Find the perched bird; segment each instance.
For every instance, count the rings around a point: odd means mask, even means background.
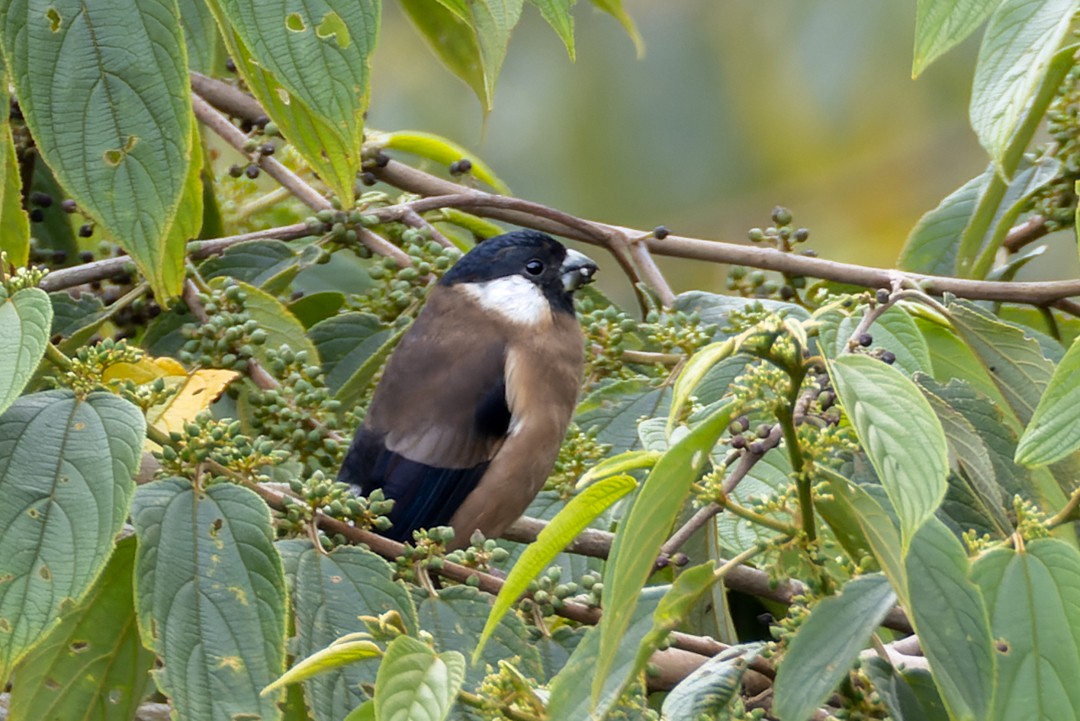
[[[591,281],[598,266],[585,255],[566,248],[552,237],[532,230],[519,230],[486,240],[464,255],[432,289],[426,304],[389,359],[366,416],[345,458],[338,478],[364,496],[379,488],[395,503],[390,516],[393,526],[383,534],[400,541],[412,540],[413,530],[449,524],[455,531],[454,547],[466,546],[476,530],[495,538],[520,516],[541,489],[554,464],[577,401],[583,370],[583,337],[573,309],[572,292]]]

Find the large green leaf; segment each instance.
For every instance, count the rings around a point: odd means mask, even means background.
[[[104,566],[114,546],[114,540],[128,514],[145,428],[143,414],[132,404],[111,394],[95,393],[81,401],[68,391],[52,391],[21,397],[0,418],[0,528],[5,529],[0,536],[0,678],[7,678],[12,666],[58,622],[61,613],[70,609],[87,591]]]
[[[902,540],[907,543],[921,524],[935,512],[945,494],[948,465],[946,438],[940,424],[929,404],[911,380],[889,365],[865,355],[847,355],[830,362],[830,370],[838,396],[901,521]]]
[[[395,334],[395,329],[385,324],[374,315],[357,312],[348,312],[331,317],[312,326],[306,333],[317,349],[323,365],[327,385],[335,393],[343,388],[353,375],[370,359],[378,353]]]
[[[730,421],[734,403],[729,401],[688,433],[659,460],[642,486],[627,516],[620,526],[604,576],[605,599],[603,619],[601,623],[600,656],[593,681],[593,700],[598,700],[612,666],[619,643],[629,624],[642,588],[647,581],[661,547],[691,488],[709,461],[710,452]]]
[[[936,59],[961,42],[977,29],[993,10],[996,4],[983,0],[918,0],[915,33],[915,43],[912,76],[917,77]]]
[[[341,134],[331,119],[318,113],[299,95],[292,93],[277,76],[264,66],[233,27],[221,0],[206,0],[214,15],[229,53],[250,90],[285,137],[309,165],[341,200],[343,206],[351,205],[356,174],[360,166],[360,146]],[[286,14],[274,16],[284,26],[289,19]],[[332,42],[345,34],[335,31],[328,40]],[[333,27],[342,27],[333,19],[341,15],[328,16]]]
[[[169,238],[183,194],[192,152],[192,119],[186,55],[176,3],[168,0],[120,0],[90,4],[76,0],[54,0],[46,5],[28,0],[13,0],[0,6],[4,57],[10,69],[21,108],[41,155],[82,211],[94,218],[132,257],[161,299],[178,295],[183,277],[184,245]]]
[[[63,719],[67,721],[108,721],[132,718],[142,698],[155,657],[142,646],[137,627],[132,584],[136,544],[133,536],[118,543],[105,569],[89,593],[19,665],[9,707],[10,718],[20,719]]]
[[[1066,721],[1080,718],[1080,686],[1075,682],[1080,676],[1080,551],[1054,539],[1040,539],[1029,542],[1020,550],[999,548],[984,555],[974,564],[973,579],[981,589],[986,602],[992,633],[998,648],[995,684],[997,689],[994,713],[986,718],[1003,721],[1024,718]]]
[[[423,642],[408,636],[399,636],[390,643],[381,664],[375,686],[374,710],[376,721],[443,721],[448,715],[464,680],[466,661],[460,653],[452,651],[437,654]]]
[[[198,490],[186,479],[172,478],[139,487],[134,500],[132,516],[139,542],[136,563],[136,599],[140,632],[164,665],[154,676],[160,688],[170,699],[179,720],[231,720],[246,715],[275,719],[280,694],[264,697],[259,693],[285,670],[285,583],[281,559],[273,545],[273,530],[267,505],[251,490],[225,483]]]
[[[809,718],[851,668],[856,658],[896,601],[896,596],[884,575],[872,574],[853,579],[845,584],[839,594],[821,600],[799,628],[786,653],[778,671],[775,683],[773,713],[783,721],[804,721]]]
[[[918,372],[930,372],[931,360],[927,344],[915,322],[902,307],[893,306],[881,314],[869,330],[873,339],[873,348],[883,348],[895,354],[894,366],[911,376]],[[819,339],[827,356],[836,357],[846,352],[848,343],[862,317],[850,316],[836,310],[820,315]]]
[[[969,564],[961,544],[940,521],[931,517],[911,540],[905,562],[908,581],[909,613],[934,674],[934,679],[953,720],[978,721],[988,718],[994,692],[995,661],[986,606],[977,586],[970,579]]]
[[[36,288],[24,288],[4,301],[0,301],[0,413],[7,409],[18,397],[30,379],[42,358],[49,340],[53,314],[52,304],[46,292]]]
[[[591,393],[580,402],[574,421],[584,430],[594,432],[598,442],[611,445],[614,453],[642,448],[637,430],[640,419],[666,415],[672,392],[668,386],[656,387],[650,382],[639,378],[609,384]]]
[[[340,547],[328,554],[314,548],[309,542],[295,540],[278,543],[291,584],[298,658],[308,658],[346,634],[364,631],[366,627],[360,616],[378,616],[391,611],[397,612],[407,632],[415,633],[418,627],[416,609],[412,598],[403,584],[393,580],[393,569],[385,560],[365,548],[350,546]],[[340,668],[304,681],[307,702],[315,721],[337,721],[366,698],[360,687],[361,683],[374,684],[377,663],[364,661]]]
[[[1016,448],[1016,462],[1028,465],[1042,465],[1056,461],[1075,451],[1080,445],[1080,385],[1076,382],[1080,369],[1080,339],[1073,342],[1066,354],[1055,370]]]
[[[993,12],[982,42],[976,66],[970,109],[971,124],[982,145],[999,166],[1018,126],[1023,122],[1031,100],[1039,89],[1053,58],[1069,31],[1076,8],[1075,0],[1004,0]]]
[[[217,68],[219,46],[217,28],[212,14],[203,0],[177,0],[188,54],[188,60],[191,70],[208,74],[214,73]]]
[[[521,555],[508,575],[494,603],[473,655],[474,663],[499,622],[520,596],[526,591],[529,584],[575,537],[616,501],[624,496],[637,486],[633,477],[626,475],[617,475],[594,483],[572,498],[568,504],[558,513]]]

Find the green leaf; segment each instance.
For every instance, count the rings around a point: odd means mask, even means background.
[[[662,711],[664,721],[697,721],[703,714],[710,718],[722,718],[722,712],[739,692],[742,677],[749,664],[765,645],[758,643],[751,643],[731,647],[712,657],[680,682],[663,700]]]
[[[628,514],[619,528],[604,576],[605,599],[604,616],[601,622],[600,656],[592,686],[593,702],[598,700],[613,663],[620,639],[628,627],[639,595],[651,572],[658,553],[680,509],[685,502],[691,488],[709,461],[710,452],[730,421],[734,403],[728,402],[688,433],[659,460],[642,486]]]
[[[681,571],[654,609],[652,626],[639,643],[631,670],[626,683],[645,670],[647,664],[653,653],[659,649],[673,631],[686,621],[692,609],[703,597],[722,577],[711,561]]]
[[[259,327],[267,333],[267,342],[262,346],[256,347],[255,357],[265,364],[266,361],[266,349],[277,349],[286,345],[295,353],[304,352],[308,354],[307,364],[319,364],[319,354],[313,343],[308,339],[300,322],[273,296],[260,289],[246,283],[223,277],[211,279],[208,284],[211,288],[221,290],[233,282],[246,294],[245,307],[251,318],[259,323]]]
[[[318,323],[308,330],[307,336],[315,346],[322,361],[327,386],[336,393],[371,359],[379,355],[381,350],[384,359],[390,349],[385,348],[388,342],[397,335],[394,328],[384,323],[374,315],[357,312],[349,312],[334,316]]]
[[[844,584],[839,594],[824,599],[814,606],[808,618],[801,624],[786,653],[776,675],[773,713],[784,721],[804,721],[809,718],[851,668],[860,652],[896,601],[896,596],[884,575],[870,574],[853,579]]]
[[[1000,165],[1017,129],[1023,121],[1031,100],[1039,89],[1052,60],[1068,33],[1076,7],[1075,0],[1004,0],[992,14],[981,45],[975,71],[970,109],[971,124],[982,144],[996,164]]]
[[[991,629],[998,649],[995,685],[997,690],[994,713],[986,718],[1003,721],[1022,718],[1053,719],[1063,721],[1080,718],[1080,686],[1075,682],[1080,676],[1080,551],[1054,539],[1039,539],[1028,542],[1021,550],[998,548],[983,555],[974,564],[973,579],[981,589],[988,609]]]
[[[1018,327],[1000,320],[974,305],[965,301],[956,300],[947,306],[957,333],[974,353],[1006,402],[1022,425],[1028,424],[1053,372],[1052,364],[1044,357],[1037,342]]]
[[[142,646],[138,632],[132,590],[132,576],[136,546],[134,536],[119,542],[103,572],[87,595],[76,607],[62,617],[60,624],[20,663],[10,701],[9,713],[11,718],[40,719],[64,719],[70,721],[107,721],[133,718],[142,698],[155,657]]]
[[[285,583],[281,560],[273,545],[274,533],[266,504],[252,491],[236,485],[220,484],[197,490],[186,479],[172,478],[138,487],[131,512],[139,541],[135,585],[140,632],[164,665],[154,674],[159,687],[169,697],[178,719],[236,718],[245,714],[274,719],[280,694],[262,698],[258,693],[285,670]]]
[[[618,640],[619,644],[615,654],[606,664],[609,668],[599,699],[594,704],[592,687],[601,661],[600,640],[603,630],[599,625],[590,628],[574,650],[566,664],[551,681],[548,719],[602,719],[618,699],[620,690],[625,686],[641,641],[652,626],[652,614],[668,587],[651,587],[645,589],[638,599],[625,634]]]
[[[456,651],[468,659],[472,656],[491,609],[490,597],[469,586],[454,586],[440,590],[437,596],[424,597],[418,608],[420,627],[431,634],[439,651]],[[517,656],[521,659],[516,668],[526,675],[538,678],[544,673],[541,661],[530,632],[516,613],[503,616],[481,654],[478,662],[469,665],[466,678],[470,686],[478,685],[484,678],[487,664],[497,668],[499,660]]]
[[[906,545],[921,524],[935,512],[945,494],[948,465],[946,438],[940,424],[929,404],[912,381],[891,366],[865,355],[845,355],[828,364],[839,399],[901,520],[902,538]]]
[[[921,332],[913,319],[902,307],[894,306],[886,310],[869,329],[872,335],[874,348],[883,348],[894,353],[896,359],[893,365],[911,377],[918,372],[929,372],[932,366],[929,350]],[[836,357],[847,351],[847,344],[862,318],[851,316],[836,310],[824,313],[819,316],[820,321],[819,336],[826,354],[830,357]]]
[[[749,507],[754,500],[765,500],[788,488],[790,484],[791,465],[786,451],[769,452],[759,460],[728,495],[729,499],[742,506]],[[721,513],[716,516],[716,527],[718,540],[727,553],[738,554],[748,550],[759,543],[776,537],[779,532],[730,513]],[[791,522],[790,513],[778,510],[771,514],[774,519],[787,523]]]
[[[264,695],[290,684],[296,684],[311,678],[359,661],[382,657],[382,650],[372,640],[345,640],[339,639],[327,647],[320,650],[298,662],[260,693]]]
[[[96,328],[104,318],[104,304],[98,295],[90,293],[80,293],[77,298],[67,291],[58,291],[49,294],[53,312],[50,333],[50,337],[59,335],[65,338],[73,337],[78,332],[88,328]]]
[[[972,34],[986,19],[995,8],[995,3],[982,0],[918,0],[915,33],[915,42],[912,77],[917,78],[932,62]]]
[[[285,137],[307,163],[342,201],[343,206],[351,205],[354,195],[353,184],[360,165],[360,145],[341,134],[330,118],[322,116],[299,95],[290,92],[289,88],[257,58],[243,38],[231,25],[232,18],[226,14],[223,5],[242,0],[206,0],[214,15],[230,56],[250,90]],[[286,25],[288,14],[272,15],[274,21]],[[318,48],[315,54],[320,56],[313,66],[324,67],[325,63]],[[368,6],[369,0],[353,4],[357,10]],[[334,18],[340,19],[341,15],[327,13],[332,25],[336,25]],[[327,41],[335,41],[338,36],[336,32]],[[367,100],[366,88],[363,101]],[[258,6],[251,4],[253,10]]]
[[[593,432],[598,442],[611,445],[613,454],[642,448],[637,430],[640,419],[666,415],[671,392],[668,386],[655,387],[648,380],[632,379],[609,384],[591,393],[580,402],[575,415],[575,421],[583,430]]]
[[[12,135],[8,116],[3,116],[0,120],[0,162],[0,219],[0,250],[6,254],[8,263],[17,267],[26,266],[29,260],[30,238],[29,219],[22,205],[20,170]],[[7,92],[0,92],[0,101],[8,102]],[[2,91],[6,91],[6,81]]]
[[[344,721],[376,721],[374,699],[369,699],[357,707],[344,718]]]
[[[217,0],[242,46],[250,53],[244,66],[253,63],[279,86],[274,90],[282,102],[286,96],[289,104],[297,102],[324,122],[338,144],[330,151],[349,158],[351,166],[356,164],[363,139],[363,122],[370,93],[370,61],[379,29],[381,4],[375,0],[314,0],[300,4],[284,0],[253,2],[249,0]],[[351,183],[348,188],[334,187],[345,208],[353,198]],[[315,169],[325,164],[307,158],[306,149],[300,151]],[[279,123],[287,138],[289,126]],[[276,120],[272,107],[266,107],[271,117]]]
[[[923,215],[907,237],[898,262],[899,268],[910,271],[932,274],[950,275],[956,272],[957,258],[961,238],[971,222],[979,202],[994,172],[993,168],[989,168],[942,200],[938,206]],[[919,0],[921,4],[936,0]]]
[[[887,660],[875,656],[865,660],[862,667],[872,682],[875,689],[881,697],[894,721],[949,721],[947,714],[941,704],[940,697],[935,698],[936,703],[930,704],[917,692],[910,679],[911,673],[899,674]],[[935,691],[931,680],[929,690]],[[929,676],[924,670],[920,672]]]
[[[292,603],[296,633],[296,653],[298,657],[309,657],[327,647],[338,638],[368,629],[359,616],[377,616],[395,611],[407,632],[414,634],[418,631],[417,612],[412,598],[403,584],[393,580],[393,569],[386,561],[366,548],[345,545],[328,554],[316,549],[308,541],[284,541],[277,544],[284,561],[292,590]],[[337,721],[366,698],[359,685],[374,683],[377,668],[374,662],[361,662],[314,677],[304,683],[306,697],[315,721]]]
[[[445,4],[436,5],[422,0],[402,0],[402,5],[410,18],[448,69],[468,84],[474,91],[486,112],[492,110],[495,84],[505,58],[509,38],[520,17],[524,0],[476,0],[457,7],[457,13],[447,10]]]
[[[30,379],[44,355],[46,345],[49,341],[53,310],[49,296],[42,290],[35,288],[24,288],[0,303],[0,413],[7,409],[18,397]]]
[[[732,357],[739,350],[736,338],[729,339],[708,345],[694,353],[686,362],[674,385],[668,419],[667,429],[669,434],[682,414],[683,408],[688,404],[695,389],[710,370],[718,364]]]
[[[338,291],[318,291],[306,295],[288,304],[288,309],[301,323],[309,332],[315,325],[336,315],[345,304],[346,300],[345,294]],[[320,350],[320,358],[324,354]]]
[[[184,275],[184,246],[168,241],[182,199],[192,156],[192,118],[186,57],[177,4],[168,0],[123,0],[89,5],[78,0],[53,0],[47,7],[27,0],[13,0],[0,7],[4,57],[10,69],[21,108],[41,154],[71,198],[130,254],[161,300],[178,295]]]
[[[219,46],[217,28],[212,14],[203,0],[177,0],[187,49],[190,70],[212,75],[217,66]]]
[[[466,663],[462,654],[452,651],[437,654],[424,643],[408,636],[399,636],[390,643],[380,667],[375,686],[374,708],[376,721],[441,721],[447,717],[464,680]]]
[[[565,46],[571,60],[575,60],[574,29],[574,22],[571,10],[577,0],[530,0],[539,10],[544,18],[560,38]]]
[[[579,489],[598,481],[615,475],[624,474],[634,470],[651,469],[663,454],[659,452],[648,450],[639,450],[637,451],[628,451],[603,459],[583,474],[576,484]]]
[[[643,40],[633,20],[623,7],[623,0],[592,0],[592,4],[596,7],[614,17],[622,26],[634,44],[639,59],[644,57],[645,48]]]
[[[877,501],[860,486],[827,468],[820,468],[820,472],[824,475],[840,511],[854,519],[880,567],[903,602],[906,598],[907,585],[899,535],[893,521]]]
[[[1007,408],[1006,401],[976,354],[951,328],[934,320],[919,317],[915,320],[927,343],[930,352],[934,378],[941,383],[946,383],[954,379],[960,379],[967,382],[977,391],[1003,408]],[[1018,427],[1015,418],[1009,413],[1012,418],[1010,425]]]
[[[969,578],[969,565],[961,544],[940,521],[931,517],[911,540],[905,560],[910,604],[907,612],[917,632],[924,652],[934,672],[934,680],[953,719],[975,721],[988,718],[994,691],[995,661],[986,607],[978,588]]]
[[[991,451],[976,429],[967,418],[942,398],[924,388],[924,394],[941,423],[950,451],[950,458],[955,459],[955,466],[977,506],[979,514],[1003,537],[1012,532],[1002,489],[997,479]]]
[[[20,397],[0,418],[0,511],[0,587],[0,678],[7,678],[12,666],[58,623],[59,615],[73,607],[90,587],[106,563],[128,513],[145,430],[144,416],[134,405],[109,393],[93,393],[81,401],[68,391],[52,391]]]
[[[575,537],[615,502],[624,496],[636,487],[636,481],[629,475],[617,475],[597,482],[574,496],[540,533],[534,542],[527,547],[515,564],[499,592],[472,656],[472,663],[476,663],[483,648],[498,624],[514,603],[527,589],[529,585]]]
[[[428,132],[408,130],[398,130],[393,132],[374,134],[368,139],[386,148],[414,154],[433,161],[444,166],[448,166],[455,161],[465,158],[472,163],[471,175],[492,187],[498,194],[509,195],[511,190],[502,180],[497,177],[490,166],[462,146],[444,137]]]
[[[230,246],[220,255],[209,258],[200,264],[199,271],[203,278],[207,280],[221,276],[228,276],[252,285],[259,286],[295,262],[298,254],[289,244],[279,240],[270,239],[247,241]]]
[[[1075,383],[1080,371],[1080,341],[1074,341],[1054,372],[1017,446],[1015,458],[1017,463],[1031,466],[1042,465],[1056,461],[1075,451],[1080,445],[1080,384]]]

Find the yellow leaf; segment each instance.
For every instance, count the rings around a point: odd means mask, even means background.
[[[217,369],[201,369],[195,371],[179,382],[179,389],[164,403],[147,411],[147,421],[163,432],[182,431],[185,424],[193,420],[198,414],[207,409],[221,394],[228,385],[240,375],[236,371]]]

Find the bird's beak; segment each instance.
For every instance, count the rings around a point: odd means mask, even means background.
[[[567,249],[567,255],[559,270],[564,289],[568,292],[572,292],[591,282],[598,268],[595,262],[585,255],[572,249]]]

